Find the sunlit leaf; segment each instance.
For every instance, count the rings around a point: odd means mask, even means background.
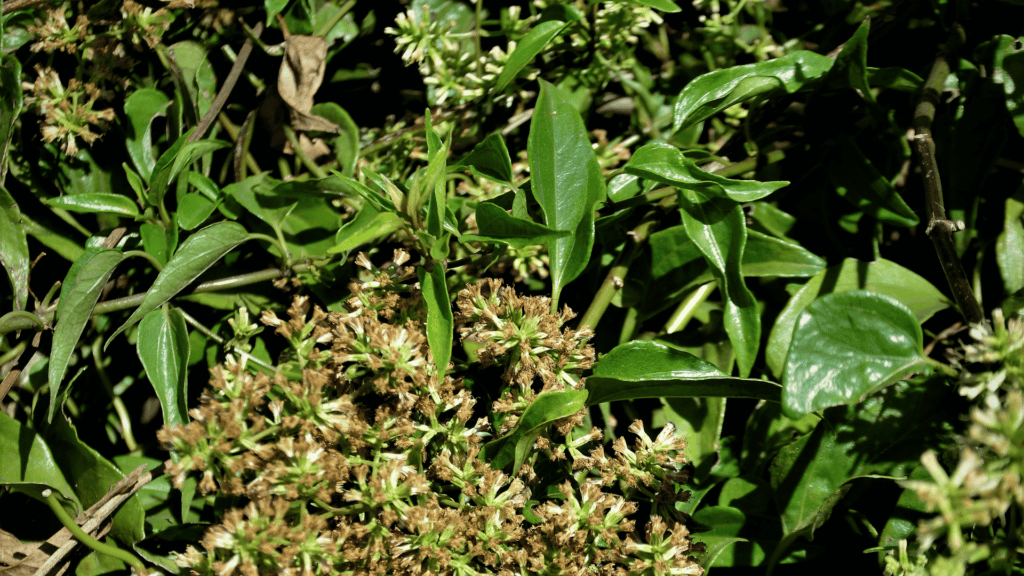
[[[160,402],[166,426],[185,425],[190,421],[187,411],[187,366],[190,350],[188,332],[183,315],[179,309],[163,306],[150,312],[140,321],[137,345],[137,352],[148,377]]]

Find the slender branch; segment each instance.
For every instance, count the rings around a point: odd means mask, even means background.
[[[926,195],[925,207],[928,220],[926,232],[932,242],[955,300],[967,322],[973,324],[983,321],[984,315],[954,247],[952,233],[964,229],[963,221],[951,221],[946,216],[941,182],[936,155],[936,149],[931,130],[941,92],[950,73],[948,56],[957,50],[963,41],[963,29],[958,25],[954,25],[954,29],[944,49],[936,58],[924,86],[923,92],[915,110],[913,145],[920,161],[922,178]]]
[[[247,38],[239,52],[228,75],[225,79],[224,83],[213,100],[210,107],[198,123],[196,128],[188,138],[186,142],[194,142],[202,138],[217,118],[220,111],[223,107],[241,74],[244,67],[253,49],[253,42],[251,38]],[[259,22],[252,30],[253,34],[258,38],[262,31],[264,26],[263,22]]]
[[[643,245],[657,226],[656,212],[652,210],[648,213],[637,227],[628,234],[629,238],[627,244],[619,254],[597,292],[591,304],[578,323],[580,327],[588,326],[594,330],[614,297],[623,287],[631,264],[640,253]]]
[[[289,271],[278,268],[272,268],[254,272],[205,282],[196,287],[191,293],[183,296],[228,290],[266,281],[280,278],[286,275]],[[139,306],[147,294],[144,292],[96,304],[93,315],[99,315],[132,308]],[[35,323],[27,319],[13,318],[5,325],[0,325],[0,336],[13,331],[27,329],[33,327]],[[52,321],[58,304],[56,303],[38,315],[42,319]],[[312,266],[308,264],[295,264],[290,270],[297,273],[310,270]]]

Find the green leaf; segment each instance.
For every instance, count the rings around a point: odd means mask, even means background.
[[[476,208],[476,219],[479,231],[477,235],[462,235],[461,242],[489,242],[506,244],[516,249],[521,249],[528,246],[545,244],[557,238],[566,237],[572,234],[569,230],[555,230],[538,223],[509,215],[505,210],[490,202],[482,202]]]
[[[58,393],[67,369],[68,362],[89,319],[103,289],[114,269],[122,260],[123,256],[120,251],[111,249],[87,249],[85,253],[71,266],[62,284],[48,369],[48,379],[50,391],[50,399],[47,420],[51,421],[58,402]]]
[[[43,200],[47,205],[64,209],[69,211],[81,213],[96,213],[111,214],[133,218],[139,215],[138,207],[131,199],[121,195],[105,193],[84,193],[82,194],[69,195]]]
[[[13,310],[25,310],[28,298],[28,280],[30,269],[29,251],[26,232],[21,212],[15,200],[6,189],[0,186],[0,260],[8,275],[14,297]]]
[[[46,488],[54,489],[65,499],[75,503],[78,512],[82,508],[77,496],[58,465],[50,448],[44,439],[34,431],[23,426],[4,411],[0,411],[0,485],[12,487],[39,496],[39,492]]]
[[[780,402],[782,388],[777,384],[761,380],[732,377],[720,371],[713,365],[693,355],[656,342],[644,341],[633,341],[619,345],[599,360],[594,367],[593,375],[586,380],[586,387],[590,394],[587,400],[587,406],[618,400],[645,398],[740,397],[761,399]]]
[[[587,398],[587,390],[566,390],[540,393],[525,410],[515,428],[505,436],[487,443],[481,452],[481,459],[495,470],[503,470],[511,464],[513,473],[520,470],[537,437],[551,421],[570,416],[583,409]]]
[[[247,239],[248,234],[242,226],[233,222],[218,222],[193,233],[181,246],[159,274],[138,307],[124,324],[120,327],[107,339],[106,346],[119,334],[133,325],[142,318],[166,302],[195,280],[221,258]]]
[[[515,77],[522,70],[543,50],[546,45],[566,27],[567,23],[559,20],[551,20],[541,23],[531,29],[517,44],[515,48],[509,56],[505,65],[495,83],[495,92],[502,92]]]
[[[19,59],[12,54],[4,54],[0,59],[0,180],[6,175],[7,169],[9,148],[15,124],[23,106],[23,95],[21,81],[21,65]]]
[[[54,459],[66,477],[74,479],[73,487],[80,503],[84,508],[88,508],[104,497],[112,485],[124,479],[124,474],[112,463],[97,451],[80,440],[77,430],[62,413],[49,425],[43,427],[42,434],[53,453]],[[144,513],[138,496],[134,495],[125,501],[114,515],[110,534],[120,542],[129,545],[141,539],[144,534]]]
[[[444,271],[440,263],[435,263],[434,268],[429,274],[422,268],[418,268],[418,275],[423,297],[427,307],[427,336],[431,354],[437,371],[438,382],[443,382],[451,356],[454,333],[454,320],[447,288]]]
[[[313,105],[310,111],[311,114],[322,117],[336,124],[339,128],[339,133],[335,135],[325,135],[333,150],[342,172],[348,175],[355,175],[355,167],[360,153],[359,138],[359,128],[347,111],[337,104],[332,102],[324,102]],[[331,5],[327,4],[325,8]]]
[[[212,151],[230,146],[227,142],[211,140],[201,140],[193,142],[184,142],[192,132],[190,131],[178,139],[160,158],[154,168],[150,184],[150,194],[149,201],[154,205],[160,205],[169,185],[179,174],[185,168],[198,158]]]
[[[328,179],[333,189],[349,194],[357,195],[361,197],[379,211],[397,212],[397,208],[388,198],[374,191],[360,182],[335,171]]]
[[[867,59],[868,37],[870,22],[865,19],[835,58],[835,63],[826,76],[825,85],[831,88],[845,88],[855,90],[860,98],[864,100],[868,109],[878,122],[883,125],[887,124],[888,120],[884,111],[878,104],[869,86],[867,71]]]
[[[629,0],[630,3],[647,6],[669,13],[674,13],[682,10],[675,3],[670,0]]]
[[[921,328],[912,311],[894,298],[864,290],[853,290],[828,295],[813,302],[803,311],[797,321],[784,372],[782,401],[784,412],[790,419],[798,419],[808,413],[833,406],[858,403],[881,388],[926,368],[930,363],[923,353],[923,338]]]
[[[497,132],[489,135],[475,146],[472,151],[458,162],[448,167],[448,172],[453,172],[468,169],[476,176],[486,178],[497,183],[512,186],[513,174],[510,156],[503,139]]]
[[[428,164],[419,177],[415,179],[412,189],[409,194],[409,205],[406,210],[409,214],[419,214],[421,207],[426,206],[427,210],[426,226],[428,233],[435,237],[441,236],[445,217],[446,198],[444,176],[447,163],[448,147],[442,143],[432,125],[428,108],[425,118],[426,131],[428,143]]]
[[[198,42],[191,40],[185,40],[173,44],[167,51],[170,60],[172,76],[178,88],[188,96],[188,109],[192,122],[197,123],[209,109],[216,92],[216,81],[212,67],[207,58],[206,48]]]
[[[740,555],[732,553],[733,545],[751,542],[746,538],[739,536],[751,521],[741,509],[721,505],[701,508],[692,515],[692,521],[695,525],[710,526],[710,530],[692,533],[693,541],[705,544],[706,552],[701,557],[701,565],[706,567],[743,565],[744,566],[756,566],[763,562],[765,554],[761,546],[753,544],[745,552],[750,552],[750,557],[746,562],[740,563],[735,559]]]
[[[1005,201],[1004,228],[998,237],[996,245],[996,259],[1004,284],[1005,294],[1012,294],[1024,288],[1024,232],[1024,186],[1021,186],[1014,195]]]
[[[924,82],[918,75],[906,69],[898,67],[889,67],[880,69],[867,67],[868,83],[872,86],[891,89],[904,92],[915,93],[919,91]]]
[[[128,121],[126,147],[136,169],[144,180],[149,183],[156,162],[153,152],[151,138],[151,123],[156,116],[164,114],[167,107],[172,101],[162,92],[153,88],[144,88],[133,93],[126,99],[124,108]]]
[[[662,398],[663,408],[656,411],[652,424],[652,428],[658,428],[666,422],[674,423],[680,436],[687,438],[686,458],[697,468],[708,459],[718,459],[719,444],[726,407],[726,398],[712,397]]]
[[[686,85],[676,101],[674,111],[674,131],[679,131],[691,125],[704,120],[725,109],[738,103],[756,98],[765,99],[812,88],[825,76],[834,63],[833,59],[808,51],[799,50],[770,61],[736,66],[710,72],[700,76]]]
[[[738,202],[748,202],[760,199],[789,184],[785,181],[765,182],[742,180],[731,180],[699,169],[694,161],[686,157],[679,149],[661,142],[652,142],[642,147],[634,153],[624,168],[625,172],[678,188],[693,189],[714,197],[727,197]]]
[[[177,243],[177,227],[173,227],[169,230],[166,230],[159,225],[147,222],[140,225],[140,235],[142,239],[144,250],[158,260],[162,266],[166,264]]]
[[[573,235],[549,241],[548,245],[552,286],[552,310],[556,309],[562,288],[580,274],[589,262],[594,240],[594,205],[605,198],[605,186],[601,171],[581,118],[560,89],[542,80],[541,90],[531,123],[528,145],[532,190],[545,216],[545,224],[552,229],[573,231]]]
[[[177,223],[182,229],[190,231],[206,221],[216,208],[217,204],[201,194],[195,193],[187,193],[182,198],[178,206],[178,210],[176,215]]]
[[[335,239],[337,244],[326,251],[331,254],[348,252],[364,244],[370,243],[388,236],[403,227],[404,221],[397,213],[389,211],[379,212],[372,206],[368,204],[351,220],[339,229]]]
[[[855,143],[847,136],[840,134],[837,138],[837,149],[829,155],[830,160],[826,171],[837,193],[858,209],[885,223],[903,227],[913,226],[919,223],[919,219],[912,209],[904,202],[895,188],[874,166]]]
[[[773,205],[762,201],[749,203],[745,208],[750,218],[754,221],[754,225],[760,227],[765,232],[783,240],[795,223],[796,218]],[[752,233],[756,231],[748,227],[748,233]]]
[[[867,477],[904,477],[908,471],[918,465],[922,447],[936,445],[948,434],[955,407],[950,401],[950,389],[939,381],[900,382],[856,406],[841,406],[828,409],[813,431],[781,449],[770,466],[770,478],[785,535],[774,558],[781,558],[781,552],[802,535],[810,536],[828,519],[834,507],[849,488],[851,480]]]
[[[143,366],[161,404],[165,426],[187,425],[190,420],[187,411],[187,364],[190,352],[188,332],[183,315],[180,310],[165,305],[147,314],[140,322],[137,344],[137,351]]]
[[[745,284],[742,271],[742,263],[747,236],[744,214],[739,204],[726,198],[706,196],[697,190],[681,189],[679,193],[680,212],[687,234],[703,254],[717,281],[724,297],[723,301],[725,328],[735,351],[740,375],[746,377],[750,373],[760,345],[761,329],[760,315],[756,300]]]
[[[1006,35],[999,35],[992,41],[995,43],[993,57],[992,82],[1002,85],[1005,96],[1006,107],[1012,118],[1020,134],[1024,135],[1024,37],[1016,39]]]
[[[863,289],[895,298],[910,309],[919,322],[923,322],[940,310],[950,306],[951,302],[934,286],[916,273],[884,259],[873,262],[863,262],[848,258],[841,263],[827,268],[808,281],[792,298],[777,318],[766,347],[766,362],[776,376],[782,375],[794,328],[801,313],[812,301],[829,293]]]

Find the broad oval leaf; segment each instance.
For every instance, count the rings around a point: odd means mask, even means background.
[[[435,263],[434,268],[429,274],[422,268],[417,269],[423,297],[427,307],[427,337],[430,348],[437,372],[438,383],[443,383],[451,355],[454,332],[454,319],[446,283],[444,271],[440,263]]]
[[[124,109],[129,122],[127,133],[126,147],[134,165],[144,180],[148,183],[152,174],[156,161],[153,152],[151,140],[151,123],[156,116],[162,115],[171,101],[163,92],[153,88],[144,88],[133,93],[126,99]]]
[[[750,373],[760,345],[761,331],[760,312],[756,300],[744,282],[742,266],[747,235],[744,215],[741,206],[728,198],[708,197],[696,190],[681,189],[679,195],[680,214],[687,234],[703,254],[716,279],[723,294],[725,329],[734,348],[740,375],[746,377]]]
[[[66,499],[75,503],[81,510],[81,504],[57,463],[49,446],[36,432],[23,426],[17,420],[0,410],[0,485],[18,488],[27,488],[30,493],[45,487],[57,491]]]
[[[893,185],[874,166],[855,143],[847,136],[840,134],[837,138],[838,149],[829,155],[827,174],[838,195],[842,197],[860,210],[883,222],[897,226],[908,227],[918,224],[919,219],[912,209],[905,203]]]
[[[911,310],[894,298],[864,290],[854,290],[828,295],[810,304],[798,318],[783,377],[782,405],[787,418],[798,419],[813,411],[839,405],[858,403],[878,390],[928,366],[929,361],[923,354],[923,338],[921,328]]]
[[[568,236],[573,233],[568,230],[555,230],[538,223],[509,215],[505,210],[490,202],[483,202],[478,205],[476,212],[476,220],[480,234],[472,235],[463,235],[460,240],[464,242],[489,242],[506,244],[516,249],[521,249],[528,246],[544,244],[554,239]]]
[[[135,218],[139,213],[136,203],[129,198],[118,194],[100,193],[82,193],[43,200],[48,205],[79,213],[102,213]]]
[[[501,92],[515,78],[517,74],[531,62],[556,35],[564,29],[567,23],[559,20],[550,20],[533,27],[516,45],[495,83],[495,92]]]
[[[517,425],[509,434],[486,444],[481,452],[481,459],[492,468],[498,470],[505,469],[510,463],[514,474],[519,470],[538,435],[542,432],[545,426],[558,419],[570,416],[583,409],[588,395],[587,390],[566,390],[542,393],[538,395],[523,413]]]
[[[480,176],[501,184],[511,185],[514,176],[512,170],[511,159],[504,141],[500,134],[494,133],[489,135],[475,146],[471,152],[454,165],[448,167],[448,172],[468,169],[475,175]]]
[[[88,249],[71,267],[62,284],[48,368],[48,377],[50,392],[50,401],[47,419],[51,420],[57,404],[58,393],[67,369],[68,362],[89,319],[104,287],[114,269],[122,260],[123,256],[120,251],[111,249]]]
[[[190,352],[190,343],[184,317],[179,309],[162,306],[148,313],[140,322],[137,346],[137,352],[148,377],[160,402],[166,426],[186,425],[190,422],[187,410],[187,364]]]
[[[119,334],[133,325],[142,318],[166,302],[195,280],[221,258],[247,239],[248,234],[242,226],[234,222],[218,222],[196,232],[189,237],[167,263],[157,277],[143,300],[127,321],[108,338],[105,347]]]
[[[618,346],[601,358],[594,367],[593,375],[586,380],[586,387],[590,394],[587,400],[587,406],[611,401],[642,398],[735,397],[755,398],[779,402],[781,398],[781,387],[777,384],[761,380],[732,377],[722,372],[712,364],[693,355],[656,342],[644,341],[633,341]]]
[[[919,275],[897,264],[883,259],[872,262],[864,262],[849,258],[841,263],[827,268],[810,279],[791,299],[777,318],[766,347],[766,362],[776,376],[782,375],[795,324],[802,311],[817,298],[829,293],[858,289],[863,289],[890,296],[909,307],[919,322],[923,322],[952,303],[936,287]]]
[[[594,240],[594,205],[605,198],[605,185],[595,153],[590,143],[581,117],[561,89],[541,80],[541,90],[528,137],[528,152],[532,181],[532,190],[545,215],[545,224],[552,229],[573,231],[572,235],[552,240],[548,244],[552,284],[552,308],[556,310],[562,288],[581,273],[589,262]]]
[[[183,229],[191,231],[201,224],[206,221],[216,208],[217,203],[212,201],[203,194],[195,193],[187,193],[181,198],[176,215],[177,224]]]
[[[813,52],[800,50],[770,61],[736,66],[710,72],[700,76],[686,85],[675,102],[674,117],[674,130],[677,132],[691,125],[706,119],[732,105],[758,97],[769,98],[813,87],[827,74],[834,61],[827,57]]]
[[[760,199],[789,184],[785,181],[762,182],[746,180],[732,180],[701,170],[694,161],[683,155],[682,151],[670,145],[659,142],[652,142],[642,147],[634,153],[624,168],[625,172],[668,185],[682,188],[695,189],[712,196],[729,198],[738,202],[748,202]]]

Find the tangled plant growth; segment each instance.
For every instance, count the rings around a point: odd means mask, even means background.
[[[0,259],[9,279],[0,330],[0,567],[28,573],[63,565],[83,576],[126,570],[180,574],[695,574],[734,568],[824,570],[840,563],[868,573],[945,575],[1020,571],[1024,333],[1023,42],[1017,2],[804,2],[744,0],[561,2],[268,0],[261,4],[110,1],[93,5],[5,2],[0,37]]]

